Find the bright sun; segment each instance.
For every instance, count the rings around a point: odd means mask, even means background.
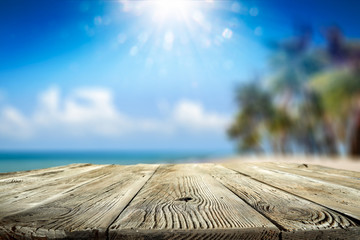
[[[155,19],[159,20],[180,19],[185,17],[195,10],[195,1],[187,0],[155,0],[150,2],[153,9]]]

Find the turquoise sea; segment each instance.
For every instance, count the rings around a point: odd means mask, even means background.
[[[132,151],[110,152],[93,152],[85,151],[83,152],[0,152],[0,172],[8,172],[21,171],[44,168],[66,165],[74,163],[110,164],[128,165],[142,163],[146,164],[159,163],[191,163],[208,162],[215,158],[231,156],[232,152],[199,152],[149,151]]]

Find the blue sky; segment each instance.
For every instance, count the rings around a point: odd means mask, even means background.
[[[236,110],[234,102],[234,87],[241,82],[266,73],[266,61],[270,51],[263,45],[266,40],[292,37],[294,23],[310,23],[315,29],[314,44],[320,44],[324,41],[318,30],[335,23],[342,27],[347,36],[357,39],[360,35],[357,25],[359,4],[355,1],[327,1],[326,6],[323,1],[243,1],[162,1],[118,1],[36,0],[30,1],[8,0],[0,2],[0,139],[0,150],[97,149],[158,149],[175,150],[179,149],[230,150],[234,146],[226,137],[225,130]]]

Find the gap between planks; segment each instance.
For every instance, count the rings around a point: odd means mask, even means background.
[[[157,172],[161,165],[158,165],[157,167],[152,174],[143,185],[135,194],[127,204],[119,213],[117,217],[115,218],[114,219],[107,227],[105,231],[106,236],[106,240],[109,240],[109,229],[112,224],[114,224],[115,221],[119,218],[122,213],[129,205],[137,195],[149,181],[155,174]]]
[[[317,179],[281,171],[271,169],[258,165],[246,163],[233,163],[229,164],[221,164],[221,165],[240,173],[251,178],[284,191],[315,203],[326,207],[356,219],[360,222],[360,211],[359,207],[360,201],[360,191],[356,189],[333,183],[327,182]]]
[[[250,239],[278,239],[279,229],[267,219],[226,188],[220,183],[214,179],[198,164],[181,164],[177,165],[162,165],[159,169],[130,203],[120,216],[111,226],[109,232],[109,236],[110,240],[127,238],[133,234],[143,238],[149,234],[155,234],[156,238],[165,239],[185,239],[185,237],[195,237],[201,239],[209,238],[215,232],[219,233],[218,239],[236,239],[246,237]],[[262,231],[254,231],[254,229],[260,230]]]
[[[108,240],[110,238],[109,231],[110,227],[115,223],[121,220],[121,216],[133,203],[134,199],[136,199],[141,192],[143,192],[144,188],[148,186],[151,181],[157,176],[160,168],[159,165],[152,173],[151,175],[142,185],[123,208],[106,228],[105,235]],[[218,229],[204,230],[198,229],[200,230],[190,230],[196,234],[191,236],[196,236],[200,238],[205,238],[207,234],[213,234],[213,237],[217,237],[222,238],[220,237],[224,235],[224,231],[228,233],[227,237],[237,237],[241,236],[236,234],[240,234],[237,229],[228,229],[224,230],[224,229],[220,230]],[[120,232],[125,237],[136,236],[141,237],[141,234],[149,234],[155,237],[165,236],[166,231],[170,234],[168,230],[156,230],[151,232],[147,230],[141,230],[141,229],[136,232],[131,230],[126,230],[126,229]],[[231,189],[223,184],[224,183],[215,178],[215,180],[221,185],[228,190],[235,196],[245,202],[247,205],[252,207],[255,211],[259,212],[259,211],[246,201],[242,198],[235,192]],[[185,236],[189,236],[187,231],[181,230],[174,230],[173,233],[177,233],[180,238]],[[359,236],[359,231],[355,229],[348,229],[349,233],[354,238],[354,236]],[[335,236],[337,229],[333,230],[328,230],[324,231],[325,233],[324,237],[328,236],[326,234],[330,234],[329,236]],[[300,235],[292,235],[292,238],[300,237],[301,239],[301,234],[306,234],[302,236],[304,237],[309,237],[305,232],[299,232]],[[271,187],[278,188],[265,183],[267,182],[262,182],[256,179],[253,179],[250,175],[250,178],[261,183]],[[260,212],[264,218],[271,222],[275,223],[265,215]],[[297,196],[292,193],[288,192],[287,193],[292,195],[295,197]],[[165,167],[170,165],[161,165],[161,168]],[[319,230],[314,233],[319,234]],[[285,236],[284,232],[280,233]],[[280,187],[279,190],[284,191]],[[187,168],[185,172],[189,171]],[[303,199],[304,197],[298,196]],[[159,236],[160,233],[164,234]],[[190,167],[190,164],[186,166]],[[311,203],[319,204],[315,202]],[[134,233],[136,235],[130,235]],[[209,231],[208,233],[205,231]],[[230,235],[234,234],[236,235]]]
[[[360,234],[359,227],[359,221],[343,214],[308,200],[299,197],[263,182],[257,180],[243,174],[218,165],[214,167],[208,167],[210,174],[235,194],[242,199],[276,225],[282,232],[283,239],[292,239],[299,237],[308,239],[323,238],[335,238],[345,234],[348,239],[354,239],[355,234]]]
[[[318,179],[326,182],[333,183],[360,190],[360,173],[328,168],[319,166],[315,166],[306,164],[292,164],[286,163],[288,164],[273,162],[265,162],[261,163],[253,163],[253,165],[261,167],[265,167],[268,169],[276,170],[290,173],[302,176]]]
[[[108,165],[107,168],[102,168],[107,176],[68,192],[51,202],[5,217],[0,220],[0,239],[41,238],[47,238],[94,239],[100,238],[106,240],[106,235],[105,231],[112,221],[118,216],[120,211],[125,207],[154,172],[158,165],[136,165],[130,166]],[[52,219],[56,215],[56,222]]]

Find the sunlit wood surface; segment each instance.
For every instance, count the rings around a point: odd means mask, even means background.
[[[219,164],[137,165],[130,166],[79,164],[22,172],[0,174],[0,239],[360,239],[360,173],[323,167],[314,165],[287,163],[246,163],[239,161]]]

